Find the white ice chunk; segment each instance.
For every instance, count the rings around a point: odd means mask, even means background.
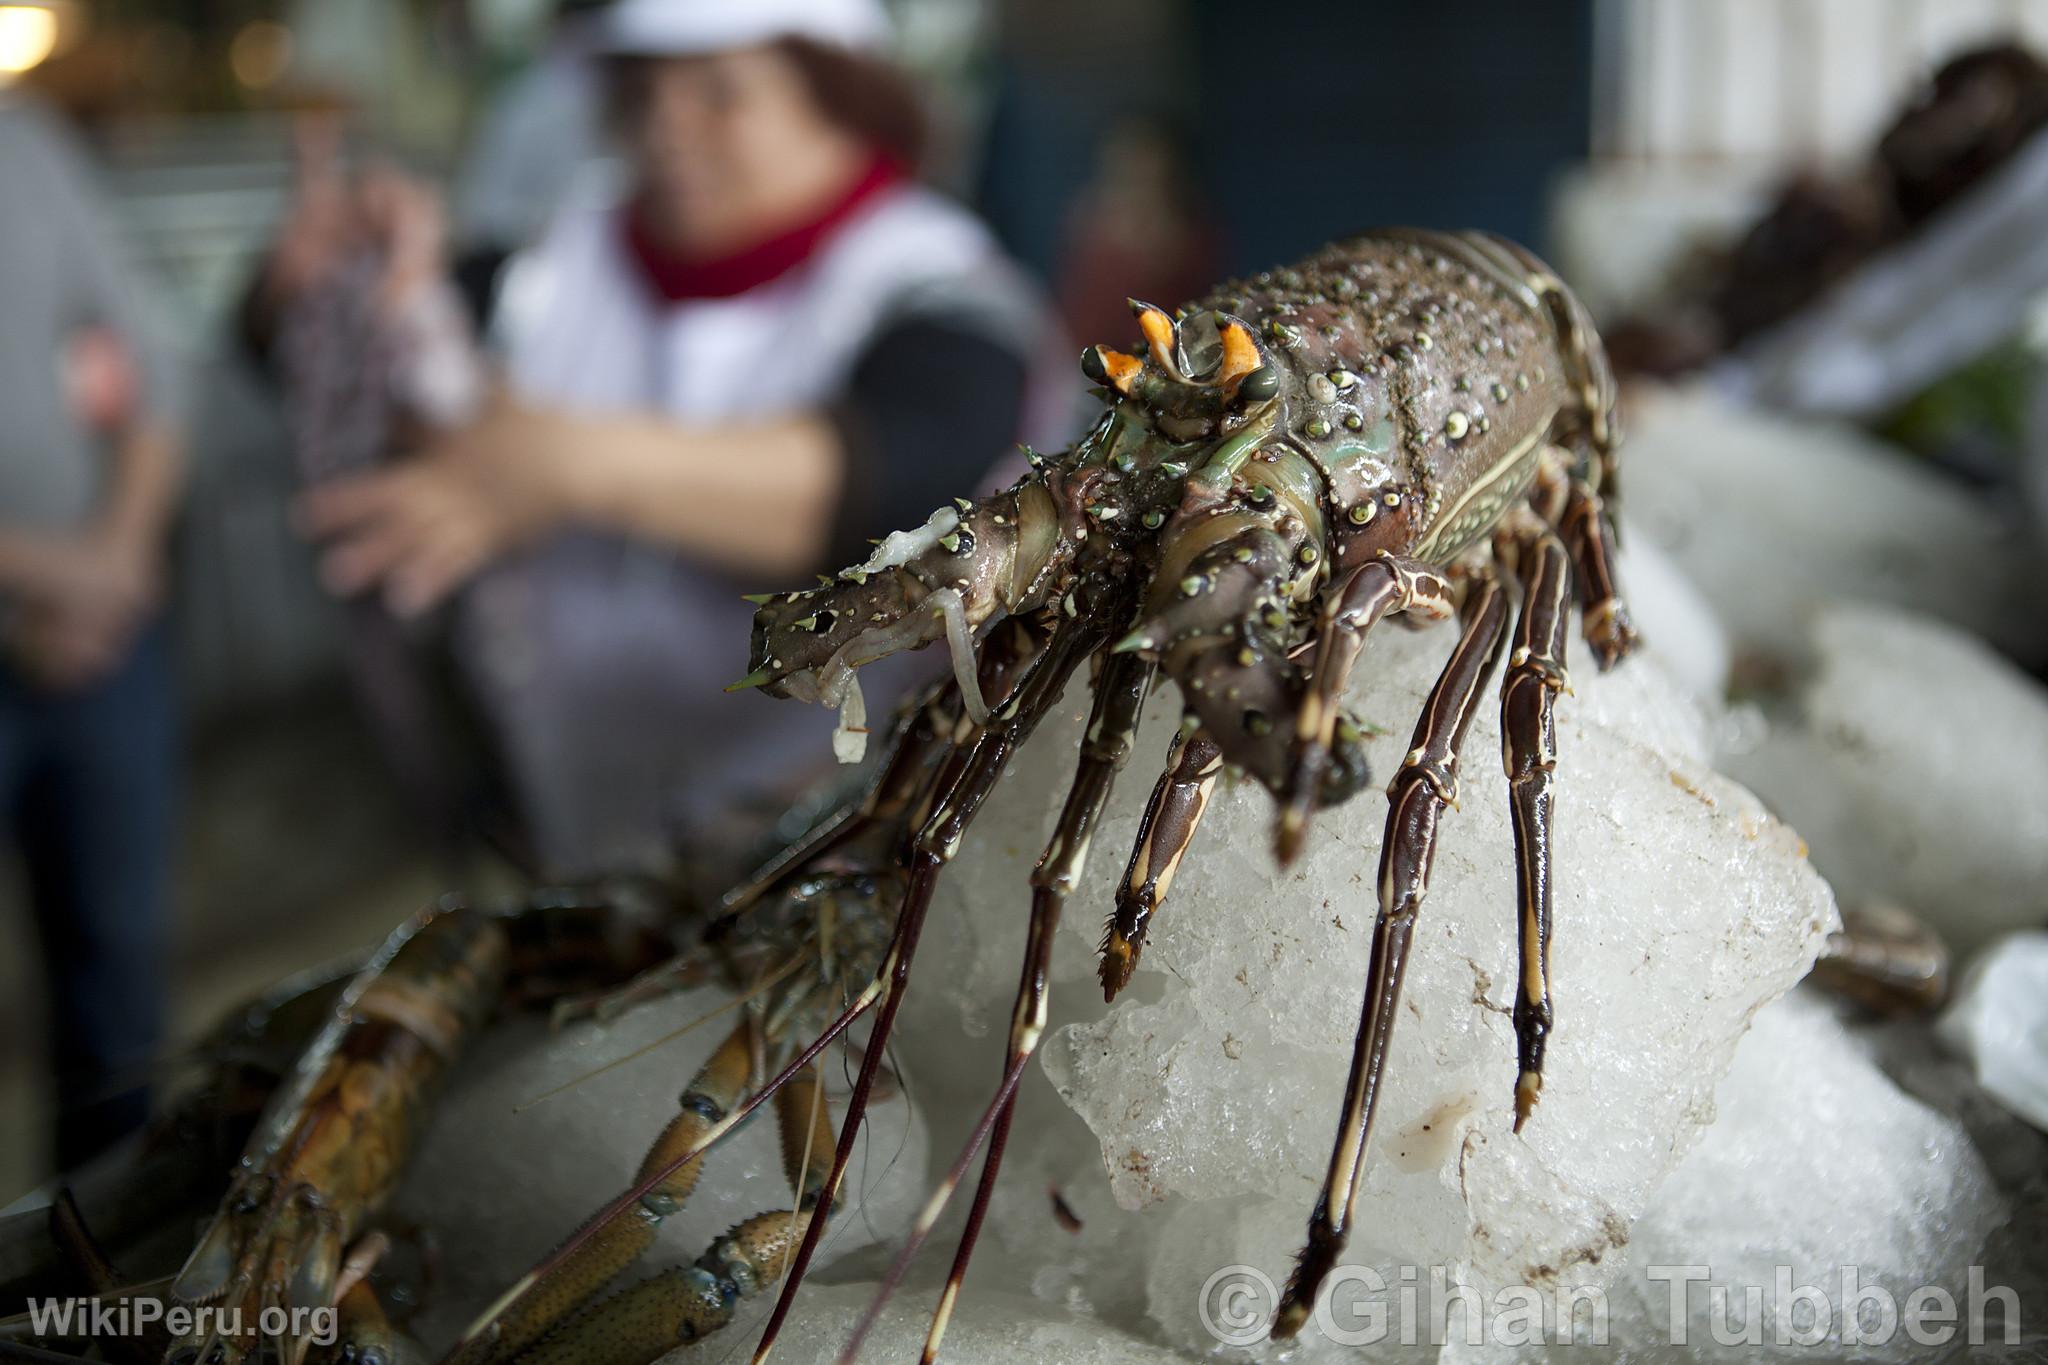
[[[1631,533],[1623,537],[1615,568],[1634,619],[1644,631],[1643,648],[1661,659],[1694,697],[1709,701],[1718,700],[1726,690],[1731,661],[1729,640],[1710,601],[1681,572],[1668,554],[1648,537]]]
[[[1938,1287],[1958,1305],[1957,1345],[1966,1324],[1972,1270],[2006,1218],[2006,1207],[1962,1124],[1900,1089],[1843,1023],[1831,1003],[1802,990],[1761,1011],[1715,1096],[1719,1116],[1634,1225],[1623,1274],[1609,1290],[1609,1344],[1630,1350],[1629,1360],[1680,1362],[1770,1358],[1917,1361],[1938,1354],[1896,1325],[1884,1340],[1848,1341],[1847,1307],[1863,1291],[1862,1333],[1877,1336],[1882,1295],[1903,1311],[1916,1289]]]
[[[2027,550],[2015,507],[1997,504],[1918,466],[1902,453],[1842,424],[1765,413],[1721,399],[1703,387],[1667,390],[1645,385],[1630,388],[1621,504],[1628,521],[1658,543],[1710,600],[1734,639],[1737,654],[1798,659],[1813,615],[1841,602],[1889,603],[1943,616],[2028,659],[2044,649],[2034,603],[2042,566]],[[1645,613],[1641,624],[1654,637],[1660,623]]]
[[[1793,834],[1705,764],[1712,720],[1652,655],[1600,676],[1577,648],[1576,691],[1559,704],[1558,882],[1553,970],[1558,1010],[1542,1101],[1522,1136],[1509,1134],[1516,1048],[1509,1016],[1516,962],[1513,860],[1495,702],[1483,704],[1465,750],[1461,810],[1448,815],[1411,960],[1350,1261],[1365,1265],[1443,1265],[1477,1285],[1597,1280],[1656,1187],[1712,1115],[1712,1090],[1751,1014],[1802,975],[1834,919],[1833,902]],[[1375,873],[1387,802],[1377,789],[1322,815],[1301,864],[1279,875],[1270,856],[1273,802],[1256,784],[1224,782],[1184,865],[1132,986],[1106,1013],[1093,975],[1099,927],[1180,708],[1171,687],[1161,690],[1093,843],[1095,854],[1057,941],[1045,1069],[1087,1130],[1031,1117],[1040,1089],[1029,1082],[982,1258],[960,1309],[974,1315],[975,1283],[1029,1283],[1048,1297],[1080,1296],[1111,1324],[1205,1354],[1216,1346],[1195,1309],[1207,1276],[1240,1261],[1283,1281],[1324,1169],[1343,1089],[1376,904]],[[984,1103],[996,1078],[1029,901],[1028,877],[1070,778],[1088,701],[1077,686],[1019,755],[941,886],[913,983],[903,1039],[943,1152]],[[1351,700],[1361,719],[1387,729],[1368,749],[1381,780],[1395,770],[1451,632],[1377,631]],[[1046,1186],[1055,1183],[1086,1223],[1080,1235],[1056,1229]]]
[[[2001,931],[2038,925],[2048,911],[2048,692],[1979,641],[1941,622],[1869,608],[1844,608],[1822,616],[1814,632],[1816,671],[1800,693],[1800,715],[1752,753],[1728,758],[1729,769],[1761,793],[1811,841],[1816,862],[1845,899],[1891,899],[1926,917],[1961,954]]]
[[[2048,1131],[2048,931],[2035,930],[2010,934],[1988,947],[1971,966],[1936,1028],[1943,1042],[1970,1061],[1980,1084],[2013,1112],[2038,1127]]]

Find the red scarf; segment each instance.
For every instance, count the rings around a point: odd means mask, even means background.
[[[651,292],[670,304],[702,299],[730,298],[771,282],[812,257],[831,233],[872,199],[902,183],[904,171],[889,158],[877,156],[847,190],[812,219],[725,256],[696,259],[684,257],[657,243],[637,202],[621,214],[628,251]]]

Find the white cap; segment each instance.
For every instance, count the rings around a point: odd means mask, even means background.
[[[889,19],[879,0],[618,0],[600,19],[594,48],[600,54],[616,56],[684,56],[750,47],[787,36],[802,37],[849,49],[870,50],[885,46],[891,35]]]

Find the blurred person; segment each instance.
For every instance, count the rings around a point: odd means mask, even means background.
[[[1099,142],[1095,172],[1067,216],[1056,292],[1062,321],[1068,335],[1086,338],[1123,336],[1131,330],[1128,298],[1183,301],[1200,295],[1223,274],[1220,235],[1189,173],[1185,139],[1161,121],[1133,117],[1114,124]]]
[[[140,1124],[147,1117],[146,1071],[163,1030],[176,743],[171,667],[157,617],[182,459],[172,373],[148,332],[142,287],[119,251],[83,160],[49,113],[20,96],[0,96],[0,363],[0,816],[21,854],[45,964],[59,1168],[70,1168]]]
[[[570,206],[538,248],[510,266],[492,327],[502,352],[504,391],[486,412],[392,469],[315,488],[300,507],[304,529],[325,543],[323,578],[341,595],[375,592],[401,613],[425,612],[466,582],[456,631],[545,869],[564,876],[656,862],[678,842],[727,870],[828,753],[829,717],[722,690],[743,669],[751,609],[739,596],[865,558],[870,537],[920,522],[949,496],[975,491],[1003,451],[1032,427],[1031,377],[1049,334],[1043,312],[978,221],[911,180],[925,128],[905,79],[876,54],[889,32],[876,0],[618,0],[598,31],[602,84],[629,173],[620,197]]]
[[[468,251],[498,255],[534,241],[578,184],[601,168],[609,150],[603,132],[603,95],[589,55],[610,0],[555,0],[542,50],[489,99],[463,161],[453,196],[455,222]]]

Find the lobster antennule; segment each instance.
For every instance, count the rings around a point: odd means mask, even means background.
[[[1186,377],[1175,353],[1178,341],[1176,324],[1166,312],[1154,305],[1131,298],[1128,303],[1138,322],[1154,363],[1167,372],[1182,378]]]
[[[1135,398],[1164,416],[1189,420],[1215,418],[1240,406],[1265,402],[1277,393],[1278,381],[1247,325],[1228,313],[1212,310],[1194,312],[1177,321],[1158,306],[1134,299],[1128,301],[1142,333],[1148,359],[1104,346],[1091,347],[1083,356],[1083,372],[1123,397]]]
[[[1082,367],[1085,376],[1127,397],[1132,395],[1134,386],[1143,371],[1144,362],[1136,356],[1108,347],[1096,344],[1083,352]]]

